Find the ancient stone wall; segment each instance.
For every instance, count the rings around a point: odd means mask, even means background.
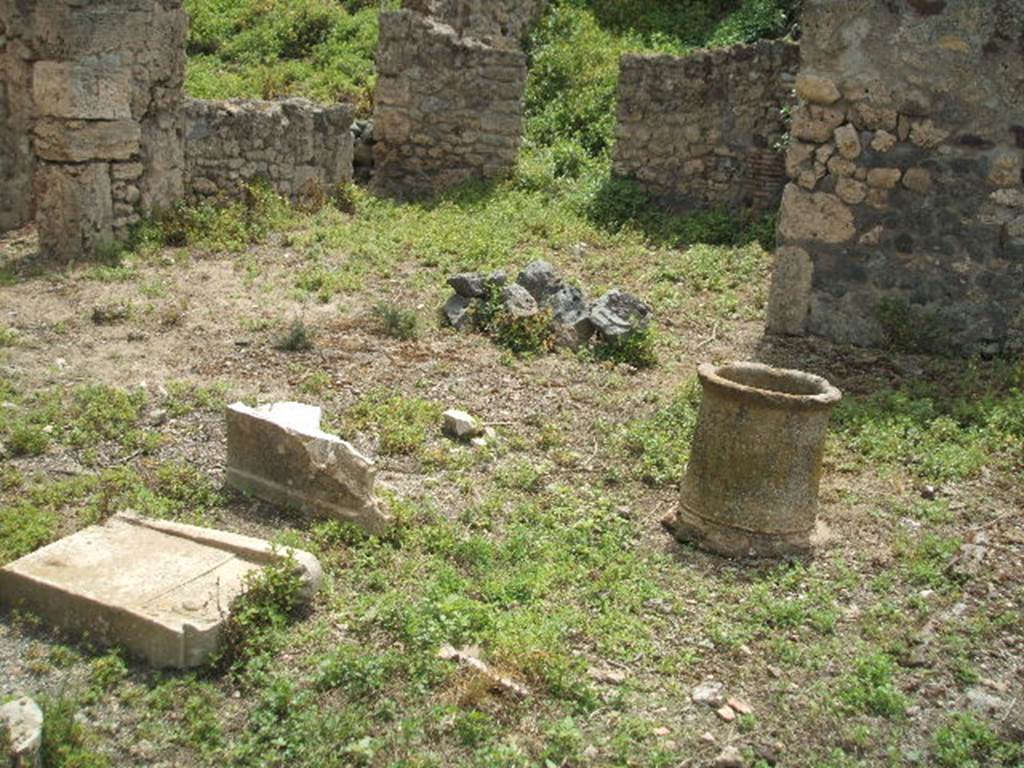
[[[450,26],[461,36],[475,37],[488,45],[516,50],[521,50],[530,30],[539,20],[547,5],[547,0],[406,0],[404,6]]]
[[[34,163],[31,145],[31,76],[30,19],[22,3],[11,0],[0,0],[0,232],[21,227],[31,222],[33,217],[32,179]]]
[[[324,107],[303,99],[293,99],[271,102],[234,100],[230,101],[204,101],[188,99],[185,104],[185,136],[186,194],[194,201],[222,195],[237,195],[246,183],[261,181],[267,183],[281,195],[299,202],[319,201],[335,186],[352,181],[352,108],[347,105]]]
[[[508,173],[516,162],[520,140],[526,72],[526,55],[520,51],[490,46],[472,37],[460,37],[452,28],[411,10],[381,14],[377,63],[379,75],[375,97],[374,133],[376,141],[374,186],[379,192],[405,197],[428,195],[471,179],[495,179]]]
[[[784,156],[780,146],[788,127],[783,109],[793,102],[792,92],[799,61],[799,46],[787,41],[763,41],[755,44],[701,51],[682,57],[663,55],[626,55],[621,60],[614,168],[615,175],[637,181],[665,206],[682,209],[715,207],[776,209],[786,182]]]
[[[1024,349],[1024,0],[849,0],[806,0],[803,22],[802,67],[797,86],[801,103],[794,115],[787,165],[789,178],[780,214],[778,251],[769,308],[768,331],[787,334],[809,333],[860,345],[896,343],[928,350],[993,353]]]
[[[142,213],[172,205],[182,194],[183,149],[181,108],[187,19],[179,0],[129,0],[82,3],[77,0],[58,0],[34,5],[32,87],[36,119],[34,129],[36,215],[42,252],[68,260],[104,247],[120,239]]]

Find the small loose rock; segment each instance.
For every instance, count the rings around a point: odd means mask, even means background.
[[[443,428],[444,432],[451,437],[462,440],[480,437],[484,432],[483,428],[474,417],[464,411],[454,409],[450,409],[443,414],[444,423]]]

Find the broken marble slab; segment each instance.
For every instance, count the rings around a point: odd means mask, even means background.
[[[291,401],[251,408],[241,403],[230,404],[227,411],[227,483],[233,487],[285,508],[294,509],[311,516],[332,518],[355,523],[371,533],[380,533],[390,525],[392,518],[384,512],[375,496],[376,468],[374,462],[345,441],[320,429],[321,408]]]
[[[91,526],[0,568],[0,601],[14,608],[31,612],[58,627],[123,647],[157,667],[189,668],[201,665],[217,648],[220,632],[235,599],[245,591],[247,575],[292,555],[305,583],[304,596],[308,598],[319,588],[323,575],[317,558],[303,551],[278,548],[264,540],[206,528],[144,518],[124,511],[101,525]]]
[[[12,768],[41,768],[43,713],[34,700],[24,697],[0,706],[0,758],[6,753],[7,764]]]

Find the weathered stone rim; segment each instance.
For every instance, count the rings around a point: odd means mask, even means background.
[[[698,369],[698,376],[704,388],[726,396],[774,407],[795,410],[831,408],[841,400],[842,392],[823,377],[793,369],[782,369],[759,363],[737,361],[719,365],[708,363],[701,364]],[[778,388],[763,383],[765,379],[778,383]],[[747,382],[751,380],[759,381],[759,385]]]

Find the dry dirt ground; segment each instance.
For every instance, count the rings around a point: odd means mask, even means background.
[[[714,311],[715,296],[679,283],[657,304],[660,364],[644,370],[557,353],[516,359],[484,337],[440,328],[434,314],[446,293],[440,269],[425,279],[416,263],[398,266],[324,303],[294,287],[304,257],[273,237],[244,256],[166,248],[121,275],[86,264],[67,269],[37,263],[31,230],[0,239],[0,326],[10,341],[0,352],[0,373],[17,397],[0,414],[11,420],[42,397],[69,397],[84,384],[147,392],[139,423],[157,438],[142,448],[73,445],[55,433],[40,455],[0,454],[6,475],[0,505],[24,504],[32,489],[121,466],[153,489],[163,464],[186,464],[219,491],[225,456],[222,401],[304,400],[324,406],[331,425],[378,459],[390,500],[414,508],[404,526],[431,525],[467,546],[500,547],[512,536],[520,506],[570,505],[569,519],[537,530],[529,548],[543,579],[518,562],[532,595],[505,605],[474,592],[488,577],[462,549],[435,551],[431,542],[409,539],[386,557],[360,540],[324,540],[311,524],[227,492],[204,512],[201,522],[314,548],[329,565],[329,592],[270,653],[262,675],[153,673],[133,661],[49,632],[19,613],[0,617],[0,698],[22,693],[74,704],[67,737],[85,758],[71,765],[710,765],[731,745],[748,765],[1012,765],[1022,758],[1007,745],[1021,738],[1024,545],[1020,444],[983,445],[971,469],[921,471],[910,428],[889,457],[890,410],[873,411],[873,393],[931,386],[935,402],[981,399],[1007,363],[952,361],[838,347],[812,340],[766,341],[761,332],[766,263],[738,296],[749,312]],[[861,408],[830,434],[820,510],[833,535],[811,561],[786,564],[729,561],[677,544],[658,524],[675,503],[678,477],[644,477],[639,467],[677,448],[673,404],[701,361],[759,360],[825,375]],[[408,659],[432,659],[447,624],[435,622],[420,646],[406,623],[389,619],[404,589],[411,611],[470,598],[485,628],[451,628],[450,642],[471,644],[532,688],[527,702],[508,701],[499,691],[465,697],[467,672],[446,661],[426,674]],[[587,593],[587,581],[615,580],[614,559],[586,562],[592,550],[560,549],[560,534],[602,504],[614,511],[593,524],[613,530],[630,565],[601,599]],[[398,661],[364,690],[307,685],[311,669],[343,644]],[[608,268],[609,259],[553,249],[543,254],[586,286],[618,280],[642,296],[659,290],[646,269]],[[499,436],[487,450],[455,445],[441,435],[434,408],[462,407],[495,427]],[[394,408],[406,400],[420,404],[427,427],[411,451],[381,451]],[[730,724],[690,697],[695,685],[716,680],[753,710]],[[334,753],[313,751],[310,727],[294,710],[319,718],[336,709],[354,718]],[[420,316],[419,337],[404,341],[385,335],[371,309],[382,301]],[[572,685],[519,661],[547,641],[566,665]],[[312,351],[275,349],[274,338],[297,316],[315,333]],[[79,498],[56,506],[58,536],[92,521]],[[167,412],[171,393],[216,386],[221,400]],[[444,599],[425,587],[442,567],[460,578]],[[950,427],[949,447],[974,446],[969,418]],[[580,625],[552,628],[537,615],[569,609]],[[282,710],[264,705],[282,676],[293,682]],[[120,304],[131,308],[124,319],[97,324],[93,310]],[[924,447],[946,445],[932,423]],[[992,395],[999,401],[1020,395],[1007,384]],[[9,537],[20,520],[0,519]]]

